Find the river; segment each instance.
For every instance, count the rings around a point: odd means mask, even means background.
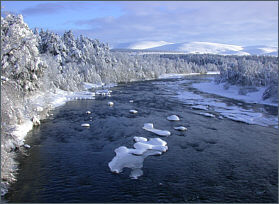
[[[234,108],[225,110],[238,110],[238,115],[243,111],[248,118],[247,112],[256,114],[260,112],[268,119],[277,117],[277,108],[265,105],[249,104],[218,96],[199,92],[192,87],[190,83],[204,81],[208,77],[196,76],[189,76],[184,78],[174,79],[166,79],[120,84],[112,89],[112,96],[96,96],[96,100],[79,100],[67,102],[64,106],[59,107],[52,111],[53,115],[43,121],[28,134],[26,141],[31,147],[18,156],[17,160],[19,164],[18,179],[11,187],[5,198],[8,202],[35,202],[40,203],[67,202],[71,203],[78,202],[107,202],[114,203],[119,202],[140,203],[151,202],[257,202],[278,202],[278,130],[271,125],[249,124],[235,120],[232,112],[220,112],[221,104]],[[133,136],[139,136],[148,138],[159,137],[154,134],[143,129],[144,123],[153,123],[156,128],[171,131],[171,136],[160,138],[167,142],[168,151],[159,156],[150,156],[144,160],[143,169],[143,175],[137,179],[129,178],[130,169],[126,169],[120,174],[112,173],[107,165],[115,155],[114,150],[122,145],[132,149],[134,143]],[[174,113],[180,117],[180,121],[170,122],[166,118]],[[172,128],[180,125],[186,126],[188,130],[183,133]],[[202,109],[207,105],[211,105],[207,109],[198,110],[192,106],[202,105]],[[80,127],[85,122],[91,124],[90,128]],[[137,114],[128,113],[132,109],[138,110]],[[202,116],[205,112],[210,113],[212,117]],[[107,105],[110,100],[115,104],[111,107]],[[85,112],[91,110],[91,115]]]

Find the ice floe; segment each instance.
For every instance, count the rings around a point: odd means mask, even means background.
[[[168,116],[167,119],[170,121],[179,121],[180,120],[178,116],[176,115],[170,115],[172,116]]]
[[[156,129],[153,127],[153,123],[145,123],[143,127],[143,129],[147,130],[148,131],[152,132],[160,136],[168,136],[172,134],[170,132],[166,130],[162,130]]]
[[[210,113],[205,113],[201,112],[198,114],[208,117],[214,117],[216,116]]]
[[[143,142],[147,141],[147,138],[141,137],[139,137],[135,136],[134,139],[136,142]]]
[[[119,173],[123,171],[124,168],[130,168],[131,170],[130,174],[130,178],[135,179],[143,175],[143,171],[141,169],[143,166],[144,159],[149,156],[154,155],[160,155],[168,150],[167,143],[159,138],[152,138],[148,140],[146,139],[148,138],[140,137],[134,137],[134,140],[137,142],[134,144],[134,148],[130,148],[130,149],[124,146],[119,147],[115,149],[115,153],[116,153],[115,157],[110,161],[108,165],[111,171],[115,173]]]
[[[82,127],[90,127],[90,124],[86,123],[81,124]]]
[[[139,112],[136,110],[130,110],[129,112],[133,114],[137,114]]]
[[[193,105],[192,107],[193,109],[202,110],[208,110],[208,106],[206,105]]]
[[[174,127],[175,130],[182,131],[186,131],[188,129],[186,127],[182,126],[177,126],[179,127]]]
[[[109,107],[110,106],[113,106],[115,104],[112,102],[108,102]]]

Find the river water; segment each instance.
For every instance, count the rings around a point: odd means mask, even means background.
[[[234,120],[220,110],[220,105],[214,107],[213,100],[239,110],[257,112],[261,111],[267,118],[277,117],[277,108],[264,105],[249,104],[199,92],[191,87],[192,82],[199,83],[207,78],[199,76],[193,76],[179,79],[168,79],[120,84],[116,87],[111,88],[113,96],[96,96],[96,100],[83,100],[71,101],[53,111],[53,115],[42,122],[40,126],[35,128],[28,134],[26,141],[31,147],[18,156],[19,167],[17,181],[11,187],[5,198],[8,202],[35,202],[39,203],[68,202],[108,202],[112,203],[121,202],[133,203],[138,202],[252,202],[278,202],[278,164],[277,160],[278,152],[278,130],[272,126],[265,126],[249,124]],[[150,156],[144,160],[143,175],[136,180],[129,178],[130,170],[126,169],[120,174],[112,173],[107,165],[115,155],[114,150],[122,145],[132,149],[134,143],[133,136],[139,136],[148,138],[159,137],[141,128],[148,122],[153,123],[156,128],[171,131],[170,137],[160,137],[168,143],[168,151],[159,156]],[[208,111],[215,117],[207,117],[199,113],[206,111],[194,109],[192,105],[198,105],[196,101],[203,105],[210,104]],[[176,122],[171,122],[165,119],[172,114],[178,115],[181,120]],[[172,128],[180,125],[184,126],[189,129],[183,133]],[[80,127],[84,122],[92,124],[90,128]],[[129,113],[130,108],[138,110],[138,114]],[[107,106],[108,101],[114,101],[114,107]],[[86,114],[89,109],[92,113]],[[184,95],[180,97],[183,89]]]

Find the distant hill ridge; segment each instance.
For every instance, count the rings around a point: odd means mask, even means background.
[[[278,48],[276,47],[262,45],[250,46],[243,46],[226,44],[207,42],[192,42],[178,43],[174,43],[163,41],[139,41],[141,42],[122,43],[113,45],[112,48],[115,49],[124,49],[139,50],[150,51],[173,52],[199,54],[209,54],[232,55],[263,55],[278,56]]]

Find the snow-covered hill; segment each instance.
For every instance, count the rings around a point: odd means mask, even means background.
[[[271,47],[262,45],[256,46],[248,46],[244,47],[244,46],[225,44],[208,42],[195,42],[177,43],[173,43],[162,41],[143,41],[141,42],[133,43],[129,43],[114,45],[113,48],[118,49],[130,49],[139,50],[152,51],[173,52],[199,54],[209,54],[232,55],[267,55],[278,56],[278,47]]]
[[[169,42],[163,41],[142,41],[138,42],[124,43],[115,44],[110,48],[123,49],[141,49],[141,50],[154,48],[163,46],[172,44],[174,44]]]

